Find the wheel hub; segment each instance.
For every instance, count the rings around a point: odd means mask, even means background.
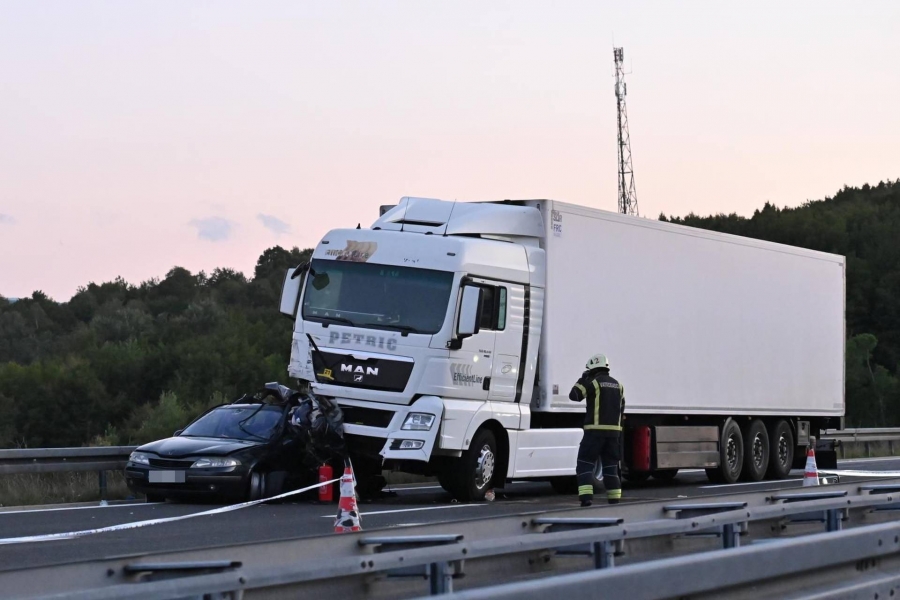
[[[752,449],[754,463],[757,468],[762,468],[764,465],[764,446],[761,434],[754,437]]]
[[[787,441],[784,436],[780,436],[778,442],[778,458],[781,465],[786,465],[788,457],[788,446]]]
[[[728,464],[729,469],[733,470],[736,468],[738,460],[737,459],[737,444],[733,436],[728,438],[726,449],[726,460]]]
[[[475,475],[475,485],[479,490],[484,488],[492,480],[495,466],[495,458],[490,446],[486,444],[481,450],[476,464]]]

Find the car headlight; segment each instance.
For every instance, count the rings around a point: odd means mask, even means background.
[[[195,461],[191,468],[211,468],[234,467],[238,466],[241,463],[237,460],[232,458],[200,458]]]
[[[406,418],[401,428],[402,430],[425,431],[429,431],[432,427],[435,419],[435,415],[424,413],[410,413]]]
[[[149,455],[141,452],[132,452],[129,457],[129,461],[138,464],[149,465],[150,457]]]

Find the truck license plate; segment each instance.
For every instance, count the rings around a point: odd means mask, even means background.
[[[149,483],[185,483],[185,471],[169,471],[158,470],[149,472]]]

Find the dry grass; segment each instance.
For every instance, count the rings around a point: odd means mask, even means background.
[[[96,501],[100,500],[98,473],[92,471],[34,474],[0,475],[0,507]],[[131,495],[124,481],[124,475],[121,471],[107,472],[107,500],[125,499]]]

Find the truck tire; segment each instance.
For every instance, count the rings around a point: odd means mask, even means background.
[[[497,476],[495,468],[498,463],[497,444],[493,433],[487,429],[482,429],[476,433],[469,448],[462,453],[462,457],[456,461],[451,461],[443,470],[439,477],[439,481],[444,488],[459,501],[464,502],[484,500],[485,492],[493,487],[493,483]]]
[[[739,426],[729,417],[721,428],[720,441],[720,467],[705,469],[710,482],[730,484],[737,482],[742,471],[744,450],[743,443],[743,437]]]
[[[742,432],[744,445],[744,462],[741,477],[743,481],[754,482],[763,481],[769,465],[770,441],[765,427],[761,420],[754,418]]]
[[[770,449],[769,454],[769,467],[767,471],[767,478],[775,480],[787,478],[793,465],[795,445],[793,433],[790,426],[786,420],[780,419],[774,423],[769,434]]]

